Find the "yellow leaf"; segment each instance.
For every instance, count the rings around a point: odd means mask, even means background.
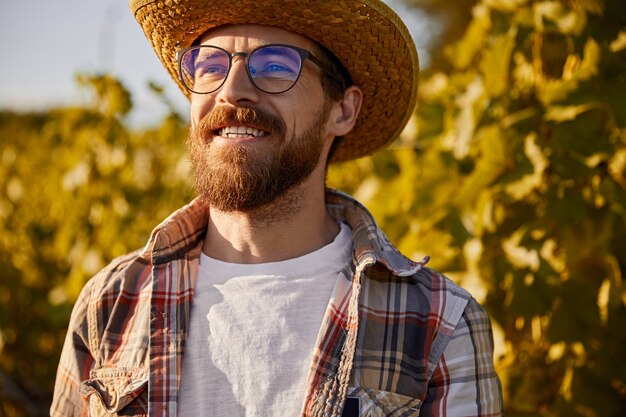
[[[17,177],[11,177],[7,182],[6,190],[6,194],[9,199],[14,202],[18,202],[24,194],[24,188],[21,180]]]
[[[575,76],[578,80],[585,81],[593,77],[598,73],[598,66],[600,62],[600,56],[601,52],[598,44],[593,38],[589,38],[586,43],[584,49],[584,57],[580,67]]]
[[[486,190],[480,194],[477,200],[475,212],[476,212],[475,227],[474,234],[477,236],[482,236],[488,233],[492,233],[496,231],[497,227],[494,214],[494,207],[493,194],[488,190]]]
[[[459,69],[464,69],[468,67],[476,55],[483,47],[486,41],[488,32],[491,28],[491,21],[488,8],[479,4],[473,9],[472,13],[474,17],[471,22],[466,32],[460,42],[452,49],[448,53],[452,64]]]
[[[441,72],[437,72],[431,76],[427,79],[420,82],[418,93],[421,100],[428,102],[434,101],[438,98],[444,95],[449,87],[449,79],[447,75]]]
[[[601,15],[604,13],[605,7],[604,0],[579,0],[581,7],[588,12],[592,14]]]
[[[570,121],[576,119],[578,115],[579,115],[598,105],[594,103],[589,103],[582,105],[558,106],[556,105],[548,107],[546,112],[543,118],[548,121],[561,122]]]
[[[564,375],[559,392],[564,399],[570,401],[572,398],[572,383],[574,371],[572,366],[568,366]]]
[[[617,258],[612,255],[605,255],[605,262],[607,267],[610,284],[610,290],[607,296],[608,309],[618,309],[623,307],[621,306],[626,306],[626,289],[624,285],[620,264]]]
[[[582,60],[576,55],[570,55],[566,61],[564,68],[562,79],[554,79],[548,80],[539,87],[538,91],[538,95],[541,101],[546,104],[565,100],[571,92],[577,89],[580,81],[586,81],[597,75],[601,52],[598,44],[593,38],[589,38],[586,43],[584,49],[584,55]]]
[[[560,360],[564,355],[566,350],[566,343],[561,341],[550,346],[549,350],[548,351],[548,358],[550,362],[552,362]]]
[[[474,203],[482,191],[493,183],[502,173],[505,169],[509,155],[506,142],[506,136],[497,124],[482,128],[477,134],[477,139],[480,145],[480,154],[477,160],[477,164],[474,170],[464,181],[460,192],[455,199],[456,204],[461,207],[464,207]]]
[[[587,18],[586,13],[582,10],[574,10],[567,7],[561,2],[557,1],[545,1],[534,4],[535,20],[535,27],[540,31],[546,31],[546,22],[550,22],[557,27],[562,34],[571,35],[580,35],[586,26],[587,22]]]
[[[516,52],[513,57],[515,64],[513,71],[514,84],[515,88],[522,92],[526,93],[530,92],[535,85],[536,81],[535,70],[533,66],[521,52]]]
[[[62,185],[63,183],[63,189],[67,191],[72,191],[79,187],[84,185],[88,182],[90,171],[90,166],[86,160],[81,161],[63,176]]]
[[[609,162],[608,170],[614,180],[624,187],[626,190],[626,148],[621,148],[616,151]]]
[[[484,54],[481,64],[481,70],[484,76],[485,89],[488,96],[493,97],[499,96],[507,89],[509,82],[509,70],[511,58],[511,54],[515,45],[515,37],[518,30],[512,29],[506,34],[498,36],[488,50]]]
[[[528,3],[528,0],[484,0],[483,3],[488,6],[494,9],[503,11],[508,12],[514,12],[522,5]]]
[[[530,133],[525,139],[525,154],[531,162],[533,166],[533,173],[524,176],[518,180],[510,183],[505,186],[505,192],[519,201],[531,194],[533,190],[540,189],[546,185],[543,179],[544,173],[548,165],[548,160],[536,142],[537,138],[537,133]]]
[[[540,87],[537,92],[538,96],[542,103],[548,104],[565,100],[570,93],[578,88],[578,82],[572,79],[566,80],[554,79],[556,80],[546,80],[546,82],[540,85]]]
[[[626,48],[626,31],[621,31],[616,39],[612,42],[610,46],[610,50],[615,53],[620,51]]]
[[[605,279],[602,284],[598,292],[597,303],[600,316],[602,323],[606,324],[608,320],[609,313],[608,309],[610,288],[611,288],[611,282],[609,279]]]
[[[458,96],[455,103],[459,110],[458,114],[454,119],[452,128],[444,134],[442,141],[442,145],[453,152],[456,158],[460,159],[468,155],[477,122],[481,117],[487,105],[487,98],[482,80],[477,76],[467,87],[464,93]]]
[[[530,270],[534,272],[538,271],[540,263],[539,254],[536,250],[528,250],[527,248],[520,244],[520,242],[526,231],[525,229],[518,229],[509,237],[502,240],[502,247],[507,258],[515,268],[520,269],[528,268]]]

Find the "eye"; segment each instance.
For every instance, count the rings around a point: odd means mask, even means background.
[[[197,60],[195,67],[195,73],[196,77],[199,77],[207,75],[210,76],[221,76],[225,75],[228,71],[228,64],[221,59],[208,58],[208,59]]]
[[[196,58],[194,64],[195,64],[194,73],[196,78],[203,77],[209,77],[213,78],[226,76],[228,72],[229,64],[228,56],[223,51],[214,49],[204,48],[201,53]]]
[[[223,65],[217,64],[208,64],[202,63],[196,66],[196,76],[202,76],[206,75],[215,76],[221,76],[227,74],[227,67]]]
[[[300,68],[300,57],[294,49],[288,47],[276,45],[271,45],[257,49],[249,58],[250,74],[257,78],[267,77],[270,78],[286,78],[293,79],[299,74]]]
[[[272,77],[273,78],[278,77],[285,78],[283,77],[291,78],[296,77],[298,73],[298,68],[294,68],[291,66],[278,62],[266,62],[261,65],[251,66],[250,69],[250,74],[256,78],[266,77],[268,78]]]
[[[264,72],[293,72],[293,69],[279,63],[269,63],[268,65],[267,63],[263,69]]]

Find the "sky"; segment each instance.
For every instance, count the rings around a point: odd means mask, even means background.
[[[76,74],[110,72],[122,81],[132,94],[134,105],[130,118],[131,123],[143,126],[158,122],[167,112],[166,108],[146,86],[150,80],[164,87],[167,95],[182,115],[188,112],[188,104],[183,95],[174,84],[156,56],[130,11],[127,0],[0,0],[0,54],[2,61],[0,68],[0,109],[39,110],[57,106],[81,103],[85,98],[75,81]],[[400,14],[410,30],[417,45],[422,66],[428,61],[423,48],[436,31],[432,22],[427,22],[417,9],[409,10],[404,7],[401,0],[385,1]]]

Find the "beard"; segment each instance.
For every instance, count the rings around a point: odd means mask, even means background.
[[[192,128],[187,143],[196,192],[210,207],[226,212],[252,212],[277,201],[309,177],[319,163],[324,141],[325,127],[330,109],[329,103],[325,102],[311,124],[299,136],[294,132],[291,138],[287,140],[285,123],[278,117],[261,110],[250,107],[228,108],[218,107],[207,115],[196,128]],[[233,144],[226,146],[212,146],[212,140],[218,127],[241,124],[252,126],[269,134],[268,138],[254,139],[269,142],[251,145]]]

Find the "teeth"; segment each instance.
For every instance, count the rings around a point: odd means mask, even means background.
[[[266,135],[266,132],[251,127],[241,126],[230,126],[222,128],[218,132],[219,136],[231,138],[238,138],[251,136],[254,137],[260,137]]]

